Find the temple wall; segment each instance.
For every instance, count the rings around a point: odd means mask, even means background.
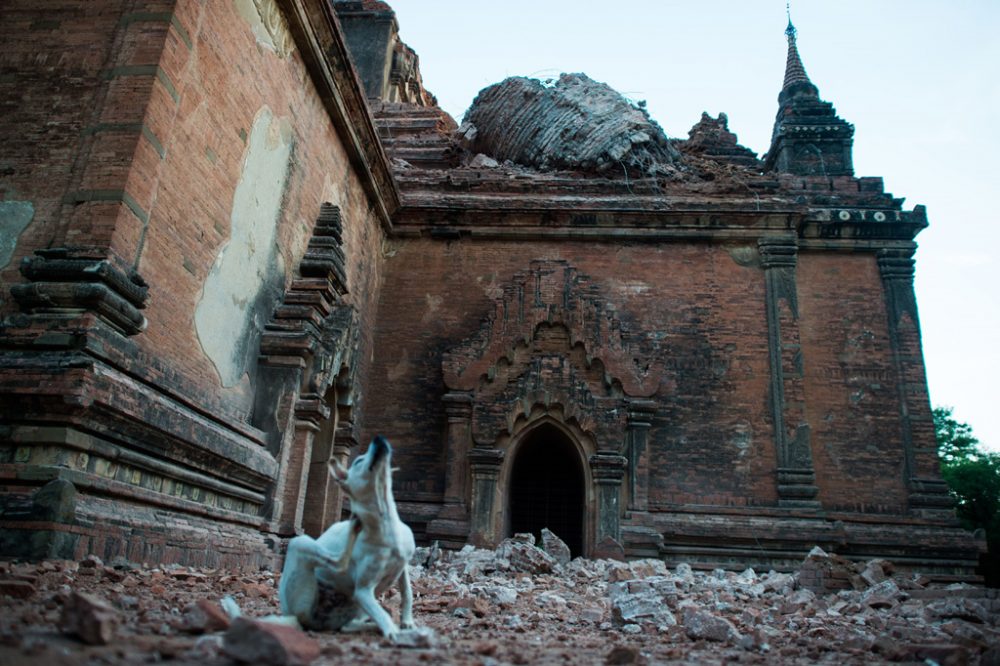
[[[885,513],[905,512],[907,495],[903,465],[904,456],[899,421],[899,396],[888,337],[886,308],[874,256],[860,254],[802,253],[798,268],[807,411],[812,430],[812,449],[821,502],[828,509]]]
[[[8,519],[44,519],[49,557],[95,551],[103,557],[129,556],[151,561],[264,562],[276,506],[302,499],[270,497],[289,462],[287,447],[304,445],[288,434],[297,422],[289,411],[267,426],[255,423],[261,334],[295,278],[324,201],[340,208],[347,294],[336,297],[336,307],[355,309],[358,353],[352,355],[355,400],[363,401],[379,282],[384,219],[346,147],[343,124],[336,126],[282,15],[271,0],[145,2],[108,0],[102,2],[6,3],[3,9],[4,66],[16,75],[2,80],[11,107],[0,122],[0,143],[14,148],[0,175],[0,225],[18,240],[2,244],[3,314],[9,315],[0,384],[9,396],[0,419],[6,445],[0,452]],[[100,310],[116,300],[39,306],[21,315],[10,289],[37,289],[18,269],[21,258],[51,247],[66,249],[72,261],[108,266],[147,288],[136,327],[122,335],[117,313]],[[68,508],[55,520],[33,492],[49,480]],[[81,283],[37,287],[72,294],[108,294],[103,284]],[[35,356],[38,340],[56,341],[53,355]],[[20,527],[11,521],[4,548],[17,546]],[[298,495],[304,486],[280,490]]]
[[[653,398],[658,404],[652,435],[651,503],[661,506],[687,503],[733,505],[768,503],[774,498],[774,453],[767,413],[767,326],[763,311],[763,274],[757,266],[739,264],[732,255],[747,255],[711,245],[510,242],[401,240],[392,244],[380,307],[372,382],[379,389],[369,399],[364,422],[399,443],[400,470],[396,484],[402,497],[429,500],[442,491],[443,472],[442,447],[445,419],[441,397],[446,390],[441,373],[442,354],[476,332],[506,284],[533,259],[565,260],[608,298],[606,307],[627,332],[651,344],[665,365]],[[598,442],[598,446],[621,447],[619,442]],[[652,356],[635,362],[650,363]]]

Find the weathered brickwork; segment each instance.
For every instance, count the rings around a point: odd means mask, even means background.
[[[873,256],[845,256],[828,253],[803,254],[800,263],[800,301],[803,314],[803,350],[808,412],[814,435],[814,461],[823,505],[835,509],[893,513],[905,509],[906,495],[896,384],[888,340],[886,308]]]
[[[357,351],[349,355],[341,399],[353,407],[363,400],[378,288],[382,240],[395,192],[377,193],[390,181],[329,8],[310,15],[310,29],[340,48],[340,54],[300,53],[291,36],[302,24],[289,24],[274,2],[178,2],[14,3],[4,7],[6,99],[15,101],[0,130],[15,159],[0,177],[4,200],[28,200],[35,212],[4,269],[2,383],[5,399],[0,463],[9,482],[3,527],[16,533],[28,528],[15,500],[52,479],[73,484],[72,510],[33,540],[6,540],[5,549],[25,555],[71,556],[82,548],[131,559],[139,542],[147,543],[139,559],[264,563],[278,543],[266,535],[301,530],[301,511],[292,523],[281,522],[280,507],[304,498],[283,498],[284,486],[275,482],[312,442],[293,437],[301,411],[294,396],[322,364],[310,360],[324,348],[307,347],[288,381],[292,391],[285,411],[254,409],[262,390],[258,375],[261,333],[292,286],[324,201],[337,206],[343,223],[339,241],[347,251],[339,280],[351,290],[329,291],[315,328],[320,333],[343,310]],[[231,264],[252,266],[249,277],[267,288],[235,307],[237,321],[217,319],[198,327],[195,315],[228,243]],[[344,117],[332,118],[336,105],[312,83],[320,67],[332,72],[333,84]],[[213,338],[230,338],[241,353],[221,361],[207,352]],[[276,166],[253,155],[255,144],[262,154],[283,149],[289,158]],[[271,182],[274,215],[257,205]],[[20,261],[45,247],[58,250],[33,258],[30,271]],[[235,373],[238,381],[227,387],[219,368]],[[41,344],[52,350],[47,356],[31,352]],[[374,161],[369,172],[357,169],[365,160]],[[158,505],[155,513],[137,507]]]

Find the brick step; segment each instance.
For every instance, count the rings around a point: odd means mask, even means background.
[[[449,162],[453,161],[454,156],[449,147],[421,147],[399,146],[390,151],[391,156],[403,159],[412,163],[434,161],[445,161]]]
[[[384,147],[388,150],[395,150],[409,148],[431,148],[446,149],[452,147],[452,142],[447,137],[436,134],[429,134],[425,135],[416,135],[385,138],[382,141]]]
[[[399,122],[395,121],[391,122],[377,121],[376,125],[379,131],[380,138],[384,140],[399,137],[418,136],[424,134],[438,134],[447,130],[438,119],[408,119],[404,122]]]
[[[377,118],[388,117],[438,117],[442,114],[442,110],[437,107],[424,107],[407,104],[384,103],[379,106],[373,108],[373,113]]]

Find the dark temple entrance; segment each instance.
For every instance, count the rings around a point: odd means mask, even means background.
[[[553,426],[543,425],[527,435],[513,462],[510,485],[510,533],[532,532],[539,541],[542,528],[547,528],[565,541],[574,557],[583,554],[584,532],[585,480],[578,454],[574,446],[563,433]]]

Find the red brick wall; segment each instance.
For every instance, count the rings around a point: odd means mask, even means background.
[[[807,411],[812,430],[812,448],[820,501],[828,508],[875,511],[900,511],[905,508],[906,494],[903,482],[903,457],[897,387],[893,369],[882,286],[874,255],[802,252],[799,259],[798,280]]]
[[[108,240],[116,220],[132,216],[121,203],[62,203],[66,197],[84,190],[122,190],[131,160],[141,142],[137,126],[155,80],[150,76],[125,76],[128,66],[158,62],[168,25],[164,22],[134,21],[136,14],[169,12],[170,2],[56,0],[44,3],[27,0],[11,0],[0,5],[0,117],[0,200],[32,202],[34,217],[0,278],[5,285],[21,280],[17,270],[20,259],[39,248],[71,242],[83,245],[93,245],[92,234]],[[12,306],[6,288],[0,296],[3,312],[9,312]],[[135,258],[133,247],[118,247],[127,258]],[[70,234],[69,224],[76,219],[78,228]]]
[[[767,347],[763,273],[759,268],[739,265],[719,246],[582,243],[541,243],[409,240],[395,242],[386,263],[386,277],[380,305],[375,354],[365,417],[367,433],[382,432],[397,444],[400,471],[396,486],[402,497],[417,498],[417,492],[441,492],[444,419],[440,398],[445,390],[441,376],[441,354],[476,332],[504,285],[533,259],[564,259],[601,287],[624,327],[658,341],[668,370],[655,398],[661,403],[650,437],[654,447],[651,502],[660,506],[681,503],[743,504],[753,501],[767,503],[774,498],[774,453],[770,424],[766,421]]]
[[[277,238],[289,280],[293,275],[323,200],[342,206],[351,299],[364,316],[377,293],[381,232],[369,209],[357,178],[351,173],[344,150],[296,52],[284,58],[256,42],[248,24],[235,12],[232,2],[189,2],[178,3],[177,18],[190,28],[191,49],[181,42],[165,53],[163,67],[175,82],[180,102],[161,97],[149,110],[150,116],[166,119],[162,139],[166,154],[159,168],[157,190],[138,270],[151,284],[148,330],[140,337],[144,347],[160,355],[204,389],[215,390],[220,385],[214,368],[202,351],[192,319],[204,283],[222,246],[229,237],[233,194],[240,176],[247,138],[256,112],[266,104],[276,117],[288,117],[294,132],[292,165],[287,182]],[[227,392],[235,409],[246,411],[250,397],[234,389]]]
[[[0,33],[3,37],[0,128],[5,157],[0,169],[0,197],[34,202],[35,216],[2,276],[5,284],[21,280],[16,268],[21,257],[42,246],[67,244],[110,247],[126,264],[134,264],[149,283],[148,330],[135,338],[141,347],[180,373],[183,385],[173,387],[197,402],[199,394],[221,392],[234,417],[245,417],[251,400],[245,387],[221,391],[216,370],[202,351],[193,323],[194,309],[219,250],[229,237],[231,208],[254,115],[264,104],[293,125],[294,147],[277,237],[288,278],[292,278],[323,200],[342,206],[351,300],[361,312],[366,328],[377,292],[382,233],[337,136],[296,51],[285,58],[257,43],[249,24],[238,15],[232,2],[110,0],[39,3],[15,0],[0,7]],[[68,191],[125,191],[140,214],[119,201],[61,205]],[[13,309],[6,289],[2,290],[5,312]]]

